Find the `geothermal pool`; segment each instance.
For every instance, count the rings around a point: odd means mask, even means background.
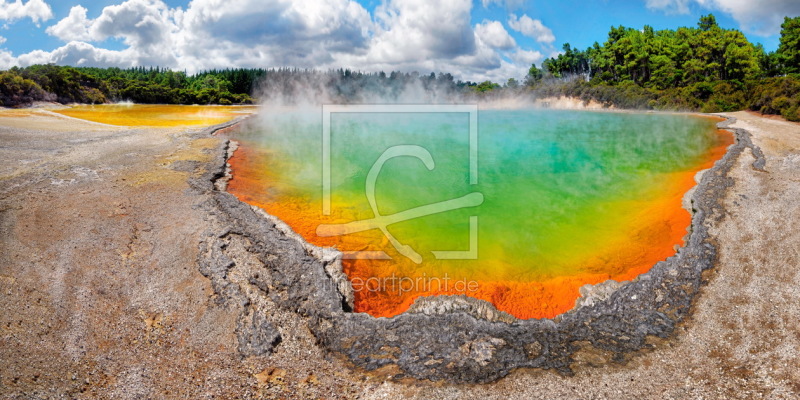
[[[83,105],[53,111],[66,116],[112,125],[123,126],[141,126],[164,127],[193,126],[206,126],[222,123],[244,114],[248,114],[256,111],[256,106],[210,106],[188,105],[154,105],[132,104],[104,104],[102,105]]]
[[[330,203],[324,207],[321,115],[317,112],[284,111],[264,114],[237,138],[241,145],[230,161],[233,176],[227,189],[241,199],[279,217],[311,244],[333,247],[344,252],[343,268],[355,288],[355,311],[386,318],[406,311],[417,296],[461,294],[489,301],[501,310],[523,319],[553,317],[574,307],[581,286],[612,280],[629,281],[675,253],[690,225],[690,213],[681,207],[683,195],[695,184],[694,175],[720,158],[733,137],[716,129],[714,119],[683,115],[540,110],[480,110],[478,120],[477,179],[471,177],[469,119],[466,113],[333,113],[330,120]],[[384,232],[376,223],[376,213],[390,218]]]

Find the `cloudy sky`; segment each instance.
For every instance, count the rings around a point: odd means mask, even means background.
[[[194,72],[201,69],[235,67],[282,67],[351,68],[360,70],[438,71],[452,72],[458,79],[504,81],[510,77],[523,78],[529,66],[557,53],[565,41],[582,49],[605,38],[611,25],[622,25],[640,28],[646,23],[658,29],[695,25],[700,15],[713,12],[722,26],[741,29],[752,41],[763,43],[768,50],[776,49],[783,15],[800,16],[800,0],[590,0],[586,1],[458,0],[39,0],[0,0],[0,69],[39,63],[85,66],[162,66]]]

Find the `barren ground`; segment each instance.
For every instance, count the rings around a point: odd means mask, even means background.
[[[741,112],[728,114],[739,120],[734,126],[748,130],[766,157],[765,173],[754,169],[747,149],[731,171],[734,181],[725,198],[727,214],[712,224],[711,233],[717,240],[720,256],[696,302],[691,319],[682,323],[671,338],[621,364],[603,362],[594,355],[578,353],[572,377],[541,370],[519,370],[493,384],[467,385],[389,379],[386,370],[381,375],[355,370],[320,348],[301,316],[277,309],[267,318],[278,327],[283,339],[272,354],[242,357],[237,349],[237,305],[222,304],[197,266],[200,243],[211,218],[201,206],[207,195],[191,189],[188,182],[204,173],[222,139],[206,135],[198,129],[126,129],[72,120],[41,112],[5,112],[0,117],[0,398],[448,398],[582,398],[795,398],[800,395],[800,271],[800,125]]]

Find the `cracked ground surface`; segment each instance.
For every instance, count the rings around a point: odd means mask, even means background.
[[[634,354],[622,363],[608,362],[604,354],[577,352],[571,377],[553,371],[522,369],[490,384],[470,385],[391,378],[397,373],[390,368],[368,373],[351,367],[319,346],[302,313],[290,312],[266,302],[257,306],[270,312],[264,317],[241,313],[254,305],[223,301],[197,267],[200,244],[214,219],[203,206],[207,195],[192,189],[189,182],[203,175],[223,139],[186,129],[127,129],[91,124],[34,112],[29,115],[0,116],[0,394],[4,398],[479,398],[793,398],[800,394],[800,329],[796,322],[800,317],[800,232],[800,125],[743,113],[729,114],[738,119],[733,127],[746,129],[767,160],[763,172],[752,169],[753,157],[747,148],[730,170],[734,181],[724,199],[725,215],[708,226],[720,252],[716,267],[704,274],[705,283],[693,305],[691,317],[681,323],[669,339],[656,341],[653,349]],[[280,340],[270,349],[243,348],[237,335],[244,323],[276,330]],[[235,236],[228,245],[238,264],[247,267],[260,263]],[[268,332],[260,340],[274,344],[276,336]]]

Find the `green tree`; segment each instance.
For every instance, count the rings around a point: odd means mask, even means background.
[[[792,18],[786,17],[782,25],[780,44],[777,51],[777,56],[778,60],[782,66],[782,71],[784,74],[795,73],[800,73],[800,16]]]
[[[487,80],[477,85],[475,90],[480,93],[484,93],[495,89],[500,87],[500,85],[492,82],[488,80]]]
[[[718,27],[715,16],[713,14],[709,14],[701,17],[698,23],[698,27],[703,31],[708,31],[715,27]]]
[[[679,77],[677,65],[674,59],[664,54],[659,54],[652,57],[650,61],[651,74],[650,83],[655,87],[663,90],[674,86]]]
[[[733,34],[727,36],[733,36],[728,42],[724,55],[724,73],[723,75],[726,80],[743,80],[747,78],[752,78],[760,73],[760,69],[757,51],[753,47],[740,32],[735,32],[739,35]]]
[[[544,75],[542,69],[538,68],[535,64],[532,64],[529,70],[524,83],[528,86],[532,86],[541,81]]]
[[[567,75],[582,74],[588,74],[590,70],[589,65],[589,59],[586,53],[571,47],[570,43],[565,43],[562,48],[563,52],[556,57],[545,60],[543,64],[543,68],[552,75],[556,77],[562,77]]]

